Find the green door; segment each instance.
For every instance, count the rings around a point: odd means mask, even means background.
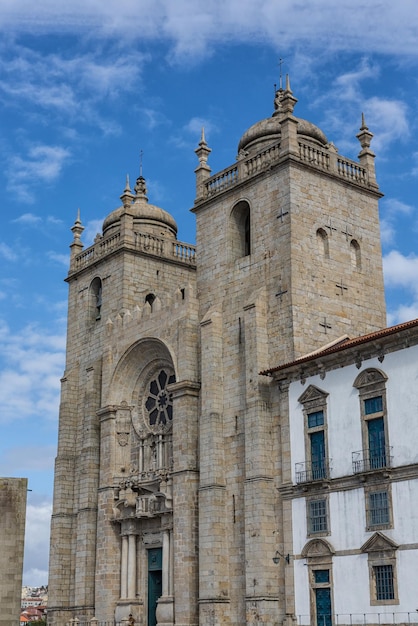
[[[148,626],[156,626],[157,623],[156,616],[157,601],[162,594],[162,548],[154,548],[149,550],[148,551]]]
[[[316,602],[317,626],[331,626],[332,622],[331,619],[331,592],[330,588],[315,588]]]
[[[316,587],[315,592],[316,610],[317,626],[332,626],[331,599],[331,587]],[[330,579],[329,570],[314,570],[314,580],[315,584],[330,584]]]
[[[384,421],[383,417],[367,420],[369,445],[370,465],[370,469],[378,469],[386,466],[386,453],[385,440]]]

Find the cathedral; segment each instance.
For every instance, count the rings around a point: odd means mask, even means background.
[[[332,422],[331,397],[343,392],[326,388],[334,373],[355,367],[349,394],[368,400],[392,379],[385,374],[360,375],[365,362],[396,350],[386,324],[378,209],[381,194],[375,176],[372,136],[363,117],[359,131],[359,161],[344,158],[316,125],[294,115],[296,100],[288,81],[276,91],[272,116],[253,124],[239,139],[236,162],[215,174],[210,170],[210,150],[203,131],[196,152],[196,246],[178,240],[176,221],[166,211],[150,203],[144,176],[139,176],[132,190],[127,180],[120,206],[108,214],[92,246],[83,247],[80,214],[73,225],[69,274],[67,353],[62,383],[51,536],[48,624],[63,625],[72,620],[167,626],[315,624],[330,626],[340,604],[337,586],[345,583],[337,565],[350,549],[379,581],[374,612],[385,611],[392,598],[378,596],[390,574],[369,557],[387,549],[389,568],[401,542],[395,541],[396,509],[382,525],[364,526],[351,547],[339,546],[339,535],[334,537],[333,498],[343,493],[382,493],[369,487],[384,482],[390,454],[375,462],[359,454],[357,472],[342,464],[332,474],[329,450],[335,429],[344,445],[343,421]],[[358,423],[363,434],[384,405],[376,400]],[[399,332],[408,332],[408,347],[418,342],[418,330],[413,326]],[[363,450],[355,425],[345,433]],[[398,564],[396,590],[401,589],[402,564]],[[344,506],[361,506],[360,496]],[[397,482],[412,479],[411,471]]]

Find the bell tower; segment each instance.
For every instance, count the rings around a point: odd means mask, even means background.
[[[285,582],[279,577],[271,556],[281,549],[282,520],[278,519],[274,483],[281,478],[276,464],[281,454],[279,424],[272,411],[273,393],[257,375],[271,364],[290,362],[329,343],[381,329],[386,325],[378,210],[380,192],[375,179],[374,155],[370,148],[371,135],[363,119],[358,138],[362,147],[358,162],[343,157],[317,126],[294,115],[296,100],[287,77],[285,89],[276,91],[273,115],[251,126],[240,139],[236,163],[213,175],[207,162],[210,151],[203,134],[197,150],[196,195],[194,207],[197,223],[199,317],[201,328],[201,372],[202,398],[200,440],[200,624],[219,623],[280,622],[286,611],[278,587]],[[211,516],[217,519],[217,540],[209,542]]]
[[[145,178],[140,175],[132,192],[128,180],[121,196],[122,204],[107,216],[92,246],[84,248],[81,239],[84,229],[78,212],[74,225],[68,277],[69,293],[66,364],[62,383],[51,534],[49,622],[59,626],[74,617],[86,622],[95,617],[102,622],[127,622],[130,614],[137,623],[196,623],[197,601],[196,505],[198,480],[197,439],[198,398],[197,305],[195,284],[196,264],[195,247],[177,240],[177,225],[172,215],[148,202]],[[174,545],[182,546],[174,560]],[[184,600],[175,608],[174,600],[175,596]]]

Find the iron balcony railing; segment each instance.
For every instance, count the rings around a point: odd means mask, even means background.
[[[374,613],[358,613],[346,614],[338,613],[316,615],[316,619],[309,615],[296,615],[296,618],[298,626],[354,626],[358,625],[369,626],[380,626],[407,625],[418,624],[418,614],[416,611],[410,612],[396,612]]]
[[[352,452],[352,461],[353,473],[357,473],[371,471],[391,467],[393,462],[392,447],[384,446],[377,449],[368,449]]]
[[[319,462],[311,462],[295,463],[295,470],[296,482],[297,484],[315,481],[329,479],[331,471],[330,461],[324,459]]]
[[[404,612],[388,612],[353,613],[349,614],[337,613],[316,615],[315,619],[312,615],[300,614],[295,615],[298,626],[381,626],[405,625],[406,626],[418,624],[418,611]],[[53,622],[51,626],[129,626],[129,620],[127,619],[120,622],[110,621],[100,621],[95,618],[84,620],[75,618],[65,622]],[[20,622],[16,622],[13,626],[18,626]]]

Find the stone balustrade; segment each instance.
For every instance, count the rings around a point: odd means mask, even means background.
[[[280,142],[276,142],[258,153],[247,158],[240,158],[237,165],[226,168],[205,181],[203,187],[203,197],[199,197],[198,200],[205,200],[234,186],[268,169],[273,165],[281,161],[282,155]],[[367,187],[369,183],[368,170],[357,162],[338,156],[333,146],[321,147],[314,143],[298,142],[299,152],[292,157],[298,159],[303,163],[353,183]]]
[[[125,246],[138,251],[165,259],[172,259],[177,262],[183,263],[189,265],[196,266],[196,249],[193,245],[178,241],[155,236],[148,233],[138,232],[134,232],[134,240],[127,242],[121,237],[121,233],[119,232],[105,238],[98,237],[93,245],[77,254],[71,262],[70,272],[78,271],[87,267],[92,263],[96,262],[106,254]]]
[[[239,179],[238,172],[238,166],[235,165],[229,168],[223,170],[214,176],[213,176],[205,183],[206,195],[208,197],[226,189],[228,187],[237,183]]]

